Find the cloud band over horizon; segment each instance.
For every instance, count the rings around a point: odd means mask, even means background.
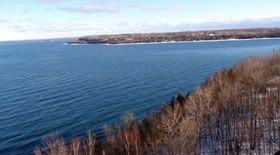
[[[105,34],[163,32],[190,31],[212,29],[247,28],[256,27],[280,27],[280,10],[276,7],[280,5],[280,1],[270,0],[266,2],[259,0],[254,1],[254,7],[251,7],[251,2],[239,0],[234,1],[222,2],[215,0],[208,2],[193,0],[186,1],[180,0],[168,1],[166,0],[152,1],[145,0],[137,2],[130,0],[125,1],[107,0],[82,0],[78,1],[70,0],[36,0],[37,2],[29,0],[21,5],[16,5],[10,0],[2,0],[0,8],[0,40],[14,40],[48,38],[77,37],[86,35]]]

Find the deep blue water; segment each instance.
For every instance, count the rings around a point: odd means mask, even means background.
[[[226,67],[230,67],[247,57],[271,53],[273,49],[280,49],[280,39],[270,39],[268,40],[258,40],[182,43],[129,45],[120,46],[112,45],[82,45],[78,46],[64,45],[62,41],[47,41],[43,42],[35,41],[7,42],[0,42],[0,154],[31,154],[34,146],[40,142],[41,137],[53,132],[61,134],[67,139],[73,136],[85,134],[88,130],[96,131],[99,136],[103,126],[118,121],[125,112],[134,112],[137,118],[141,119],[146,114],[154,111],[167,102],[181,90],[186,93],[192,88],[198,86],[213,73]]]

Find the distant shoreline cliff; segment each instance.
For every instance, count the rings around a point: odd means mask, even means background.
[[[141,33],[129,34],[107,35],[97,35],[81,37],[74,41],[67,42],[69,44],[120,44],[141,43],[145,43],[168,42],[175,42],[190,41],[213,40],[218,40],[239,39],[243,39],[266,38],[276,38],[280,37],[280,28],[253,28],[249,29],[236,29],[218,30],[196,31],[177,32],[159,33]]]

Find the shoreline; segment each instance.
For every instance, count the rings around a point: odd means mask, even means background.
[[[107,43],[103,45],[116,46],[120,46],[133,45],[137,45],[154,44],[168,44],[185,43],[191,43],[208,42],[220,42],[237,41],[241,41],[258,40],[271,40],[275,39],[276,40],[280,39],[280,37],[275,37],[277,38],[258,38],[242,39],[229,39],[213,40],[205,40],[189,41],[178,41],[162,42],[151,42],[143,43],[145,42],[141,43],[131,43],[111,44]]]
[[[244,40],[259,39],[276,38],[280,38],[280,28],[249,28],[247,29],[236,29],[214,30],[192,31],[173,32],[151,33],[139,33],[123,34],[101,35],[96,35],[81,37],[74,41],[70,41],[67,43],[88,44],[102,44],[119,45],[142,44],[168,43],[193,42],[208,42],[213,41]]]
[[[114,46],[121,46],[138,45],[145,45],[162,44],[172,44],[189,43],[195,43],[212,42],[220,42],[237,41],[242,41],[259,40],[276,40],[280,39],[280,37],[276,37],[274,38],[259,38],[241,39],[230,39],[212,40],[206,40],[188,41],[175,41],[153,42],[148,42],[130,43],[122,43],[118,44],[102,43],[95,43],[99,45]],[[66,42],[67,43],[63,43],[63,45],[78,46],[93,45],[95,44],[85,43],[80,43],[70,44]]]
[[[213,152],[220,154],[245,154],[249,152],[253,152],[259,154],[268,154],[279,151],[276,143],[267,142],[266,139],[280,140],[279,134],[274,134],[279,124],[278,102],[280,98],[279,76],[277,68],[273,69],[275,66],[279,66],[280,62],[274,60],[280,60],[280,53],[278,52],[265,56],[247,58],[232,67],[215,72],[197,87],[186,94],[180,93],[173,98],[158,110],[146,115],[142,121],[138,121],[132,113],[126,113],[120,121],[110,126],[106,126],[103,131],[104,135],[104,140],[99,143],[96,137],[96,133],[89,131],[87,136],[73,137],[68,144],[61,135],[51,135],[42,140],[42,145],[33,149],[36,155],[48,154],[50,150],[55,154],[59,154],[62,150],[52,148],[61,148],[66,152],[90,152],[93,154],[118,154],[137,154],[141,155],[147,152],[163,152],[167,154],[178,150],[184,154],[206,154]],[[222,143],[234,139],[235,143]],[[258,145],[257,149],[250,147],[254,145]],[[256,123],[262,121],[260,125]],[[230,132],[226,134],[222,131]],[[239,101],[244,98],[247,100]],[[174,145],[175,142],[180,145]],[[254,134],[250,133],[254,130]]]

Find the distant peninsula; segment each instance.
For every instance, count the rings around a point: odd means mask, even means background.
[[[142,43],[146,43],[169,42],[177,42],[190,41],[213,40],[220,40],[239,39],[243,39],[266,38],[275,38],[280,37],[280,28],[252,28],[248,29],[234,29],[216,30],[194,31],[177,32],[157,33],[140,33],[128,34],[106,35],[96,35],[81,37],[74,41],[67,42],[69,44],[119,44]]]

